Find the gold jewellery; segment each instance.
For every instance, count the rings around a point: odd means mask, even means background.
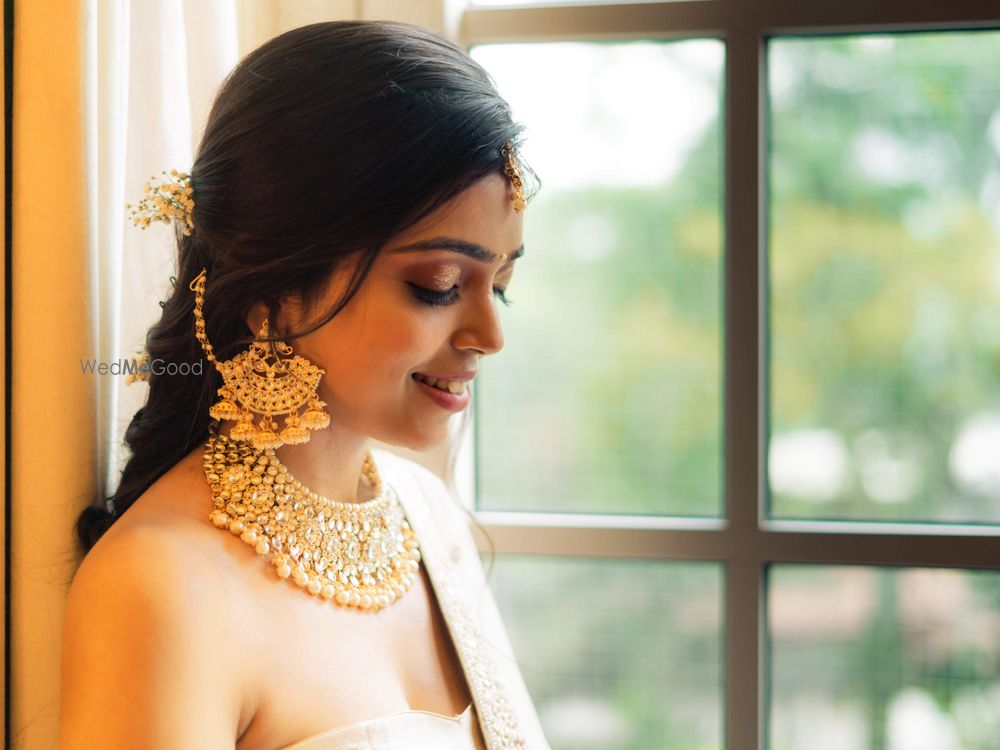
[[[292,356],[292,348],[283,341],[259,341],[270,337],[266,318],[251,347],[229,360],[220,361],[214,355],[212,346],[206,337],[203,307],[207,269],[203,268],[188,286],[196,295],[194,311],[196,336],[209,360],[214,364],[222,376],[224,385],[216,392],[220,400],[210,408],[210,415],[217,420],[236,420],[229,437],[234,440],[251,442],[258,449],[273,449],[285,444],[301,444],[309,441],[309,430],[327,428],[330,419],[316,390],[324,371],[301,356]],[[153,221],[181,223],[183,235],[190,235],[193,228],[193,191],[189,173],[171,169],[169,175],[175,179],[161,181],[152,176],[144,189],[144,197],[135,208],[128,204],[134,224],[144,229]],[[512,142],[508,140],[501,149],[505,162],[504,171],[513,184],[513,208],[518,212],[524,211],[525,201],[522,176]],[[149,372],[145,370],[128,380],[149,379]],[[284,424],[280,427],[273,417],[285,415]],[[139,361],[145,361],[147,355],[143,352]],[[256,422],[255,414],[263,415]]]
[[[228,360],[218,360],[207,337],[203,309],[207,267],[187,285],[195,295],[194,332],[205,354],[222,376],[223,384],[217,391],[218,401],[210,407],[210,435],[204,447],[203,462],[215,507],[208,519],[237,536],[262,556],[267,554],[278,578],[289,579],[309,593],[348,607],[374,611],[389,605],[411,588],[420,568],[421,550],[394,489],[380,478],[370,450],[361,469],[376,495],[366,502],[341,502],[317,495],[292,477],[273,451],[282,445],[308,442],[310,430],[327,428],[331,420],[317,390],[324,371],[293,351],[285,341],[270,341],[267,318],[249,348]],[[153,221],[181,223],[183,235],[192,235],[194,199],[189,174],[171,170],[172,181],[146,183],[144,199],[131,211],[133,223],[144,229]],[[512,182],[514,210],[521,213],[525,206],[522,178],[511,141],[503,146],[504,172]],[[220,421],[235,421],[227,437],[218,433]],[[149,379],[148,368],[136,377]],[[283,427],[274,419],[284,414]],[[139,362],[145,362],[149,355],[142,353]]]
[[[206,336],[203,309],[206,272],[204,268],[188,286],[195,294],[195,333],[208,359],[222,375],[223,385],[218,391],[219,401],[209,409],[210,416],[218,420],[237,420],[229,435],[235,441],[250,441],[257,449],[273,449],[285,444],[300,444],[309,441],[309,430],[326,428],[330,421],[325,402],[319,399],[317,388],[324,371],[301,356],[291,356],[292,348],[283,341],[266,342],[258,340],[269,338],[269,325],[266,317],[257,338],[248,349],[229,360],[218,361]],[[279,430],[273,416],[286,415],[283,429]],[[254,414],[263,414],[258,423],[254,421]],[[308,409],[299,416],[299,409],[305,405]]]
[[[361,470],[377,494],[373,499],[357,503],[334,501],[310,491],[295,480],[270,448],[263,451],[215,433],[214,425],[203,454],[204,469],[216,506],[209,519],[218,527],[227,529],[263,556],[271,553],[270,564],[279,578],[290,579],[310,594],[335,601],[338,605],[376,611],[391,604],[410,589],[419,571],[420,549],[393,488],[382,482],[369,450]]]
[[[502,153],[505,158],[505,173],[511,181],[513,190],[513,205],[515,212],[523,212],[525,205],[525,199],[523,187],[522,173],[517,163],[513,145],[511,141],[507,141],[502,150]]]

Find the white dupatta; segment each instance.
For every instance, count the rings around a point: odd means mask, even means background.
[[[550,750],[495,601],[487,583],[476,545],[463,512],[440,479],[428,469],[383,449],[373,448],[372,453],[381,478],[396,491],[410,525],[416,534],[425,567],[470,688],[487,750]]]

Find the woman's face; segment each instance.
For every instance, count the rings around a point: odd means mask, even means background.
[[[449,417],[468,406],[468,382],[476,372],[481,357],[499,352],[503,345],[500,292],[508,287],[516,263],[512,257],[522,249],[522,214],[514,212],[509,181],[499,174],[482,179],[412,227],[392,239],[377,258],[363,285],[345,308],[319,330],[291,342],[294,351],[325,370],[319,391],[331,417],[331,427],[417,450],[427,450],[446,439]],[[326,312],[340,299],[350,280],[350,268],[334,275],[318,309]],[[416,374],[449,377],[466,382],[458,398],[418,382]],[[296,327],[307,322],[291,312]]]

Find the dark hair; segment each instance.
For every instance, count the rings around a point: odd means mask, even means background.
[[[286,341],[311,332],[331,319],[355,296],[385,242],[479,180],[504,169],[503,145],[518,140],[521,131],[487,73],[460,48],[436,33],[409,24],[382,22],[325,22],[300,27],[272,39],[243,58],[229,74],[217,94],[190,173],[194,201],[192,234],[178,234],[177,281],[159,319],[146,334],[149,361],[196,363],[203,355],[194,333],[194,294],[187,286],[204,266],[207,270],[204,312],[207,334],[219,359],[228,359],[251,342],[245,318],[254,302],[265,301],[274,316],[280,297],[297,294],[310,308],[319,298],[331,274],[351,260],[357,262],[347,292],[333,309],[308,329],[281,337]],[[131,453],[114,495],[80,513],[75,529],[84,553],[158,478],[207,438],[211,406],[222,377],[205,361],[201,376],[150,374],[148,400],[133,416],[124,436]]]

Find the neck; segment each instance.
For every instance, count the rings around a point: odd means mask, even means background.
[[[295,445],[281,445],[274,453],[295,479],[308,489],[331,500],[359,503],[375,498],[375,491],[361,471],[366,454],[370,447],[368,437],[332,424],[323,430],[310,430],[310,438],[307,443]],[[219,433],[228,437],[233,423],[226,421],[219,426]],[[281,425],[282,416],[274,419]]]

